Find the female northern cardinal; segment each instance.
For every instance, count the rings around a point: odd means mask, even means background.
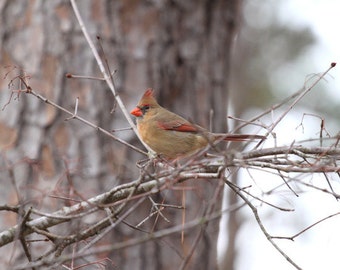
[[[153,90],[149,88],[145,92],[135,109],[133,109],[130,113],[137,117],[137,130],[142,140],[154,151],[159,155],[167,159],[174,159],[188,156],[204,148],[210,144],[212,144],[220,140],[235,141],[241,141],[249,139],[265,139],[264,136],[257,135],[235,134],[226,134],[212,133],[201,127],[193,124],[176,114],[169,111],[158,104],[153,95]]]

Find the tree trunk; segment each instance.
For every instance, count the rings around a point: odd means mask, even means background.
[[[156,91],[160,104],[216,132],[227,132],[227,120],[228,82],[230,66],[230,52],[240,10],[241,1],[234,0],[164,1],[91,1],[76,1],[93,41],[99,35],[110,69],[117,70],[113,78],[119,94],[129,110],[135,105],[145,89],[151,86]],[[87,199],[120,183],[132,181],[140,174],[135,164],[141,156],[76,120],[65,121],[65,114],[31,96],[20,95],[19,100],[13,100],[5,106],[11,96],[7,87],[11,74],[7,78],[1,81],[1,105],[6,107],[0,114],[1,124],[0,137],[2,154],[1,166],[8,168],[1,173],[5,189],[1,191],[1,204],[30,204],[47,212],[58,209],[70,202],[59,198]],[[1,66],[22,67],[31,77],[29,83],[32,88],[47,98],[70,110],[74,110],[76,98],[79,97],[78,114],[106,130],[126,127],[127,123],[118,109],[110,114],[115,103],[114,98],[103,82],[83,79],[66,79],[65,73],[93,76],[100,74],[68,1],[1,1],[0,56]],[[177,269],[190,252],[195,238],[200,232],[200,227],[184,233],[184,242],[179,235],[106,254],[116,266],[108,269]],[[205,228],[186,269],[216,269],[216,242],[218,230],[218,221],[213,221]],[[185,184],[194,190],[186,192],[186,222],[203,213],[219,186],[218,181],[205,182],[193,180]],[[182,223],[182,210],[173,210],[165,212],[170,224],[161,220],[145,222],[143,230],[150,231]],[[131,238],[144,234],[129,227],[118,227],[102,242],[109,243]],[[159,202],[182,205],[182,191],[169,190],[153,198]],[[128,217],[128,222],[135,225],[149,215],[151,203],[144,203],[133,217]],[[136,145],[140,145],[133,133],[125,131],[117,135]],[[1,216],[2,228],[6,228],[11,220]],[[217,193],[214,208],[219,210],[221,196]],[[18,247],[15,256],[10,265],[23,254]],[[40,255],[38,249],[31,252],[36,258]],[[20,187],[20,192],[16,193],[14,186]],[[2,78],[9,69],[0,74]],[[58,197],[51,201],[50,195]]]

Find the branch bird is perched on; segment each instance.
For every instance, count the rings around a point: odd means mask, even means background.
[[[240,141],[256,139],[265,139],[265,136],[244,134],[232,134],[212,133],[201,127],[193,124],[176,114],[160,106],[154,97],[153,90],[149,88],[145,92],[138,104],[131,112],[137,119],[137,129],[140,136],[144,143],[148,145],[152,150],[162,157],[170,160],[189,156],[204,148],[221,140],[232,141]]]

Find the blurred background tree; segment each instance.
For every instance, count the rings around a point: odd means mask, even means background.
[[[77,3],[93,40],[97,35],[101,37],[106,58],[112,70],[117,70],[114,76],[115,85],[128,109],[132,109],[146,88],[151,87],[156,90],[160,104],[216,132],[223,132],[233,129],[227,126],[227,114],[242,118],[248,110],[260,110],[269,106],[274,100],[278,100],[273,74],[282,73],[282,67],[293,67],[294,71],[299,70],[299,60],[316,41],[309,27],[291,28],[278,20],[277,11],[282,2],[209,0],[189,1],[172,0],[164,1],[122,1],[94,1],[84,0]],[[141,156],[77,121],[65,121],[66,115],[30,96],[23,96],[7,105],[10,95],[8,79],[0,81],[1,106],[6,108],[0,112],[1,178],[1,204],[31,204],[47,212],[61,208],[69,201],[49,197],[85,199],[105,191],[113,186],[133,180],[140,174],[135,164]],[[69,110],[73,110],[76,97],[79,97],[79,115],[108,130],[126,127],[127,123],[119,109],[113,111],[115,104],[114,98],[103,82],[97,81],[65,78],[66,73],[95,76],[100,74],[68,1],[27,1],[3,0],[0,4],[1,21],[0,36],[0,63],[2,67],[13,65],[21,67],[31,76],[30,84],[43,95]],[[186,234],[182,244],[180,236],[166,238],[160,242],[151,242],[107,255],[119,269],[178,269],[201,228],[197,228]],[[187,269],[217,269],[217,244],[219,221],[212,221],[206,228]],[[186,195],[186,219],[190,220],[203,211],[220,184],[216,182],[194,181],[185,184],[195,188]],[[225,259],[220,261],[220,269],[235,269],[235,261],[240,253],[236,240],[242,221],[237,212],[229,214],[228,229],[229,239]],[[102,241],[108,243],[134,237],[139,232],[127,227],[118,227]],[[170,190],[155,196],[155,200],[177,205],[181,204],[182,192]],[[149,214],[151,203],[145,203],[136,214],[127,220],[132,224],[136,224]],[[169,209],[166,213],[172,224],[180,224],[182,220],[182,211]],[[1,229],[16,223],[16,216],[1,214]],[[12,265],[23,258],[23,251],[17,248],[10,262],[2,257],[2,264]],[[133,132],[125,131],[117,135],[125,140],[140,146]],[[146,231],[171,225],[159,221],[154,225],[151,221],[143,225]],[[235,203],[236,195],[230,192],[223,197],[231,204]],[[222,197],[220,193],[214,207],[220,209]],[[8,69],[1,69],[3,79]],[[295,86],[287,90],[296,91]]]

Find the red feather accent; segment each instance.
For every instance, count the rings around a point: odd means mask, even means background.
[[[196,127],[188,122],[189,123],[181,123],[177,121],[160,122],[159,120],[158,125],[159,127],[165,130],[171,130],[181,132],[196,132],[198,131]]]
[[[228,141],[247,141],[252,140],[259,139],[263,140],[267,138],[266,137],[261,135],[249,134],[225,134],[227,135],[222,134],[218,134],[223,140]]]
[[[153,89],[152,88],[148,88],[145,92],[143,96],[144,97],[153,97]]]

